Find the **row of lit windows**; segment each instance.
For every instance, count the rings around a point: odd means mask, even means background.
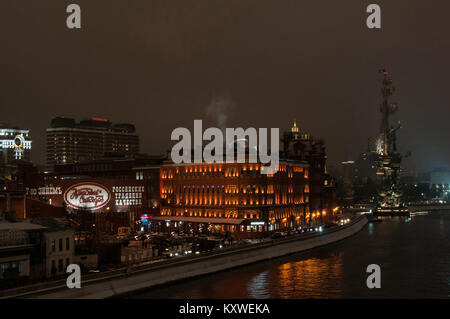
[[[288,210],[290,211],[285,210],[281,210],[270,212],[269,217],[269,219],[273,222],[278,219],[278,220],[286,218],[286,219],[292,216],[300,218],[300,217],[304,216],[304,212],[305,214],[304,207],[293,210]],[[306,208],[309,209],[309,207]]]
[[[238,212],[231,212],[203,211],[199,210],[179,211],[173,212],[169,209],[165,209],[161,211],[161,216],[179,216],[200,217],[223,218],[238,218],[239,215]],[[249,219],[256,219],[260,218],[260,213],[254,212],[242,212],[242,218]]]
[[[300,207],[292,209],[282,209],[269,212],[269,220],[273,222],[278,219],[278,220],[285,219],[292,217],[296,217],[296,219],[303,218],[307,220],[312,218],[313,219],[318,218],[322,216],[326,216],[326,211],[315,211],[311,213],[308,206],[304,207]],[[191,210],[179,211],[173,212],[169,209],[162,209],[161,215],[165,216],[206,217],[215,217],[234,218],[238,218],[238,212],[216,212],[218,211],[210,212],[212,211]],[[241,218],[259,219],[262,215],[258,212],[243,212]]]
[[[293,195],[287,195],[283,193],[275,195],[274,197],[266,198],[264,196],[243,198],[215,196],[188,195],[182,196],[169,197],[165,194],[160,195],[163,199],[167,199],[167,204],[188,205],[273,205],[298,204],[309,203],[309,197],[307,194]]]
[[[293,216],[297,219],[304,217],[307,221],[311,219],[315,219],[326,216],[327,212],[325,210],[321,212],[319,211],[315,211],[311,213],[308,206],[307,206],[305,211],[303,208],[299,209],[286,211],[287,210],[279,211],[273,211],[269,213],[269,219],[273,221],[277,219],[286,219],[287,222],[287,218],[289,218]]]
[[[223,168],[219,165],[211,166],[191,166],[182,168],[178,167],[174,169],[163,169],[161,172],[161,179],[173,179],[175,175],[188,175],[201,176],[206,174],[217,173],[212,175],[230,177],[236,177],[253,172],[254,177],[256,177],[261,165],[256,164],[254,165],[243,166],[239,168],[235,167],[227,168]],[[303,167],[293,167],[293,169],[288,170],[288,177],[292,178],[294,176],[293,173],[304,173],[304,177],[308,179],[308,169],[303,169]],[[280,165],[278,172],[286,172],[287,170],[285,165]],[[266,177],[273,177],[273,174],[267,174]]]
[[[219,186],[211,185],[196,185],[187,185],[180,185],[174,189],[174,186],[164,186],[160,189],[162,194],[171,194],[175,193],[184,195],[185,194],[240,194],[271,194],[278,193],[283,190],[283,187],[271,185],[264,186],[262,185],[242,185],[239,187],[236,185],[226,185]],[[291,185],[287,187],[287,193],[294,194],[294,187]],[[305,193],[309,193],[309,184],[306,184],[303,189],[300,190],[300,194],[303,190]],[[136,174],[136,179],[142,179],[142,172]]]
[[[173,212],[169,209],[164,209],[160,212],[162,216],[179,216],[200,217],[205,217],[226,218],[238,218],[238,212],[222,212],[212,211],[214,212],[208,211],[194,210],[182,211],[178,210],[175,212]]]
[[[196,195],[193,199],[191,195],[191,198],[186,197],[183,199],[177,198],[175,201],[177,205],[224,205],[270,205],[274,203],[274,198],[248,199],[243,199],[239,200],[234,198],[229,199],[219,198],[199,198]],[[168,203],[170,204],[172,200],[168,199]],[[167,198],[165,195],[163,198]]]

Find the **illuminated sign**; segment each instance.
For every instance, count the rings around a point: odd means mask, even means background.
[[[26,194],[32,196],[41,195],[39,196],[54,195],[60,195],[62,194],[62,190],[61,187],[45,186],[46,187],[32,188],[26,188]]]
[[[116,206],[138,206],[142,205],[142,200],[144,192],[145,191],[144,186],[112,186],[112,192],[114,193],[115,203]]]
[[[24,143],[24,139],[22,135],[17,135],[14,140],[14,145],[15,149],[18,149],[19,150],[23,148]]]
[[[110,201],[111,195],[109,191],[103,186],[99,184],[93,183],[81,183],[73,185],[66,190],[64,194],[64,200],[67,205],[71,207],[76,209],[95,210],[103,207]]]
[[[265,222],[261,221],[257,221],[259,222],[252,222],[250,223],[252,227],[253,226],[261,226],[265,225]]]
[[[147,214],[143,214],[141,217],[141,222],[143,226],[147,226],[149,221],[149,218]]]

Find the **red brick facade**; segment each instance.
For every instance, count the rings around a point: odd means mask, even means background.
[[[278,173],[270,175],[261,174],[259,164],[237,163],[211,164],[163,164],[161,168],[161,195],[162,201],[161,216],[153,219],[164,228],[169,227],[173,229],[180,227],[185,231],[230,232],[242,237],[253,237],[260,233],[289,229],[299,226],[312,225],[323,222],[327,211],[310,211],[310,196],[309,165],[303,162],[281,162]]]

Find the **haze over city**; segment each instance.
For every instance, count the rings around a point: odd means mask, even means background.
[[[393,97],[400,107],[396,115],[404,124],[398,135],[400,153],[412,152],[412,156],[404,161],[404,167],[425,170],[435,166],[446,166],[450,158],[448,120],[449,116],[447,79],[450,69],[447,59],[450,54],[450,30],[447,26],[449,1],[433,1],[438,10],[430,11],[425,1],[409,1],[407,8],[401,2],[377,1],[383,8],[381,30],[370,30],[365,27],[367,1],[306,2],[291,0],[281,2],[196,0],[192,1],[138,1],[128,2],[116,1],[77,1],[84,11],[81,30],[71,31],[64,27],[66,2],[44,1],[34,2],[2,1],[0,5],[0,33],[3,41],[0,59],[2,71],[0,100],[1,120],[31,131],[33,142],[33,161],[43,165],[45,156],[45,130],[54,116],[65,116],[80,119],[98,116],[117,122],[135,123],[141,142],[141,152],[160,155],[170,148],[170,135],[173,129],[180,126],[192,128],[194,119],[202,119],[207,126],[278,127],[284,132],[296,117],[300,130],[325,139],[329,164],[353,159],[367,148],[367,139],[378,135],[381,75],[377,71],[383,67],[389,70],[397,89]]]
[[[315,0],[47,0],[33,1],[1,0],[0,7],[0,301],[8,299],[38,299],[115,299],[105,307],[95,307],[104,318],[110,310],[113,317],[142,312],[151,316],[156,310],[168,318],[286,317],[311,311],[313,315],[360,314],[353,306],[368,299],[414,299],[414,305],[397,305],[403,312],[420,307],[420,299],[448,299],[450,295],[450,148],[448,76],[450,72],[450,2],[446,0]],[[369,303],[367,308],[383,317],[386,308]],[[125,299],[139,299],[131,306],[122,303]],[[339,304],[324,305],[328,299],[339,299]],[[35,306],[19,309],[35,311]]]

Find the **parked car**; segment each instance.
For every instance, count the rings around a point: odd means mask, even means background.
[[[283,238],[285,235],[285,233],[281,232],[276,232],[274,233],[273,233],[271,237],[273,238],[271,239]]]

